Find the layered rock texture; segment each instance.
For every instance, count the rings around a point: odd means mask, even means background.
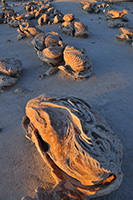
[[[123,175],[121,171],[122,151],[122,144],[99,114],[94,111],[89,104],[87,104],[84,100],[73,97],[55,98],[50,98],[42,95],[29,101],[26,106],[26,115],[23,119],[22,123],[28,138],[34,142],[37,149],[46,163],[51,167],[56,181],[58,185],[54,189],[57,193],[61,192],[80,199],[88,196],[95,197],[107,194],[118,188],[122,181]]]

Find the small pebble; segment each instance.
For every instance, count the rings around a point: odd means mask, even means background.
[[[122,16],[122,21],[127,22],[130,20],[125,16]]]
[[[109,23],[109,28],[115,28],[115,24],[112,22]]]
[[[41,74],[40,76],[39,74],[39,80],[42,80],[44,77],[45,76]]]
[[[125,8],[126,10],[130,10],[130,8],[126,7]]]
[[[23,92],[23,90],[19,88],[18,88],[14,90],[15,93],[19,93]]]
[[[10,38],[9,40],[6,40],[6,44],[7,43],[11,42]]]
[[[95,44],[95,41],[91,41],[92,44]]]

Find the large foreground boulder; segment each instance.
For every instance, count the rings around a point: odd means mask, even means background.
[[[29,101],[26,106],[26,115],[23,119],[22,124],[26,132],[26,137],[33,142],[44,160],[51,168],[57,183],[56,187],[53,189],[57,194],[62,196],[64,194],[77,199],[82,199],[89,196],[91,198],[108,194],[118,188],[122,182],[123,176],[121,171],[122,151],[122,144],[109,127],[103,118],[91,108],[91,106],[81,99],[73,97],[55,98],[50,98],[42,95]]]

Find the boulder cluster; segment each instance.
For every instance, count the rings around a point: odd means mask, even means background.
[[[0,12],[0,25],[2,23],[6,23],[10,22],[10,21],[15,19],[17,16],[17,14],[15,10],[11,8],[5,0],[1,0],[2,6],[2,12]]]
[[[46,33],[38,28],[32,23],[24,22],[23,22],[19,24],[19,28],[17,29],[18,33],[19,33],[18,38],[19,39],[26,37],[26,36],[32,39],[31,43],[32,43],[35,49],[40,60],[48,64],[50,66],[49,70],[43,75],[50,75],[55,72],[59,69],[61,70],[68,75],[75,79],[83,78],[88,77],[91,75],[92,67],[90,61],[88,57],[85,49],[79,49],[75,47],[68,45],[64,43],[62,38],[58,33],[53,31],[51,32]]]
[[[105,21],[108,21],[109,23],[109,28],[119,28],[119,35],[115,35],[116,39],[123,41],[126,41],[130,43],[132,48],[133,46],[133,32],[128,28],[124,28],[127,27],[128,27],[128,25],[127,23],[129,20],[127,16],[128,12],[126,9],[120,10],[116,10],[112,8],[111,4],[105,3],[97,4],[99,3],[92,3],[87,1],[85,2],[81,2],[82,6],[82,10],[87,13],[91,14],[92,13],[98,14],[99,13],[104,13],[105,17]]]

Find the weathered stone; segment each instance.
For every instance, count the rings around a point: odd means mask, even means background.
[[[63,18],[64,21],[69,22],[73,20],[74,20],[74,15],[72,14],[65,14]]]
[[[48,15],[47,14],[43,14],[38,20],[38,22],[39,26],[40,26],[44,25],[48,23]]]
[[[18,80],[18,78],[12,77],[5,75],[0,75],[0,90],[3,89],[13,86],[15,83],[16,85],[16,83]]]
[[[115,35],[116,39],[123,41],[130,41],[133,37],[133,32],[130,30],[126,28],[119,28],[119,34],[121,35],[116,35],[116,37]]]
[[[0,60],[0,73],[3,74],[14,77],[19,77],[21,72],[22,64],[20,60],[17,60],[13,58],[3,58],[1,59]]]
[[[33,39],[36,35],[42,32],[40,29],[36,28],[36,26],[34,24],[26,22],[23,22],[19,24],[19,29],[17,30],[20,35],[22,35],[22,38],[24,34],[25,35],[28,37]]]
[[[100,12],[101,11],[100,7],[102,6],[100,6],[96,3],[85,2],[82,2],[80,3],[84,6],[82,8],[85,12],[90,13],[96,13],[96,14]]]
[[[123,11],[112,10],[108,10],[107,14],[105,11],[105,14],[108,20],[109,19],[116,19],[121,18],[125,15],[128,14],[128,11],[124,9]]]
[[[109,28],[117,28],[118,26],[118,28],[127,26],[127,23],[121,22],[110,22],[109,24]]]
[[[105,195],[117,189],[120,185],[122,181],[123,175],[121,171],[122,151],[123,149],[120,141],[100,115],[94,111],[88,103],[81,99],[73,97],[47,97],[46,95],[42,95],[29,101],[26,106],[26,115],[23,119],[22,124],[26,132],[26,137],[30,139],[35,145],[44,160],[51,168],[55,179],[58,184],[53,190],[58,195],[63,194],[79,199],[89,196],[90,198]]]
[[[55,24],[63,22],[63,18],[61,14],[57,15],[54,17],[53,25],[54,24]]]
[[[40,59],[44,62],[53,67],[57,66],[61,64],[63,60],[62,61],[62,56],[63,48],[61,47],[55,46],[51,46],[46,48],[42,51],[37,51],[37,53]]]
[[[2,11],[0,14],[0,24],[3,23],[4,19],[4,13]]]
[[[63,53],[64,56],[65,66],[59,66],[59,69],[66,73],[68,75],[75,79],[78,78],[78,79],[81,78],[89,77],[90,76],[92,71],[92,67],[89,59],[85,50],[86,49],[79,49],[72,46],[66,46],[66,47]]]
[[[39,33],[41,34],[37,34],[32,41],[31,41],[35,49],[41,51],[45,48],[45,34],[43,33]]]
[[[127,22],[130,20],[126,17],[128,16],[122,16],[122,21]]]
[[[70,36],[74,36],[74,27],[73,23],[66,21],[61,24],[59,26],[62,32]]]
[[[74,26],[75,32],[74,33],[75,37],[79,37],[86,38],[89,36],[89,33],[87,29],[87,26],[85,26],[80,22],[76,22],[78,21],[74,22]]]
[[[46,34],[45,43],[45,47],[54,46],[62,46],[63,47],[64,46],[63,43],[61,36],[56,32],[52,31],[53,32],[49,32]]]
[[[20,22],[16,20],[10,20],[8,24],[9,26],[15,28],[19,27],[19,24]]]

